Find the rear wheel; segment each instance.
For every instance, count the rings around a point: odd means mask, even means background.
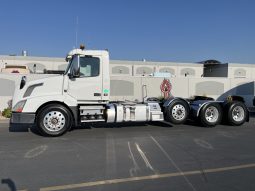
[[[244,103],[240,102],[231,102],[227,107],[227,119],[229,124],[234,126],[238,126],[243,124],[246,121],[248,113],[247,109]]]
[[[181,100],[176,100],[171,103],[170,104],[166,109],[166,120],[174,124],[180,124],[184,123],[187,119],[189,111],[189,109],[188,105],[185,101]]]
[[[71,114],[68,109],[61,105],[57,104],[52,104],[46,106],[39,111],[37,117],[36,123],[39,130],[43,135],[50,136],[60,136],[64,134],[67,130],[71,128],[72,122],[72,118]]]
[[[202,125],[206,127],[213,127],[220,123],[222,118],[222,114],[221,107],[218,103],[210,103],[204,106],[203,107],[200,112],[200,120]]]

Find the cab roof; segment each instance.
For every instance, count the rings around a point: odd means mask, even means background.
[[[102,55],[103,56],[108,56],[109,54],[107,50],[86,50],[78,49],[74,49],[72,50],[67,54],[66,59],[67,61],[71,59],[73,55],[82,55],[86,56],[84,55],[98,56]]]

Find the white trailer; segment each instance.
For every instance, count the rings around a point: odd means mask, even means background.
[[[172,97],[162,101],[152,98],[148,98],[141,102],[118,102],[110,100],[109,52],[104,50],[85,50],[82,48],[70,51],[66,58],[69,64],[64,74],[37,80],[27,82],[25,76],[21,80],[20,85],[16,87],[13,100],[11,123],[20,124],[24,123],[27,124],[35,123],[40,132],[46,136],[58,136],[62,135],[69,130],[72,126],[76,126],[84,123],[95,122],[118,123],[123,122],[161,121],[165,120],[175,124],[182,124],[189,118],[199,120],[203,126],[212,127],[224,121],[232,125],[240,125],[249,120],[249,113],[241,97],[233,96],[224,101],[215,101],[209,98],[203,97],[197,97],[193,99],[188,99]]]

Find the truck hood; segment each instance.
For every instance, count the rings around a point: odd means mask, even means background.
[[[12,106],[15,106],[19,101],[29,99],[35,97],[45,96],[50,95],[62,95],[63,93],[63,82],[64,76],[62,75],[58,75],[60,76],[54,76],[26,82],[25,86],[21,89],[20,88],[20,82],[15,88],[15,89],[12,102]]]

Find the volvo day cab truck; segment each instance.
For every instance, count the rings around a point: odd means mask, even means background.
[[[188,99],[173,97],[164,100],[163,102],[152,98],[146,98],[141,102],[118,102],[110,99],[109,52],[104,50],[85,50],[83,47],[70,51],[66,58],[69,64],[64,74],[27,82],[26,77],[22,77],[20,84],[16,87],[13,100],[11,123],[19,124],[26,123],[24,124],[35,123],[40,132],[46,136],[58,136],[62,135],[72,127],[91,122],[103,122],[110,123],[133,122],[166,121],[175,124],[182,124],[189,118],[197,120],[204,126],[208,127],[212,127],[218,124],[223,120],[232,125],[240,125],[249,120],[249,113],[242,99],[234,96],[225,101],[216,101],[202,97],[197,97],[194,99]]]

